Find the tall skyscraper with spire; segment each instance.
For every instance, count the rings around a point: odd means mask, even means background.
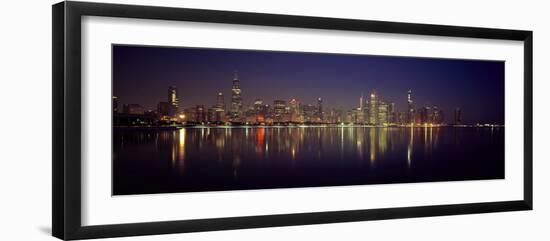
[[[232,89],[231,108],[230,115],[231,113],[231,117],[234,121],[242,117],[242,101],[240,83],[237,70],[236,72],[235,70],[234,75]]]
[[[364,98],[364,95],[362,91],[360,98],[359,99],[359,106],[357,109],[356,114],[356,118],[355,122],[361,124],[365,124],[363,123],[368,122],[366,112],[366,98]]]
[[[408,90],[407,97],[408,108],[407,115],[407,122],[410,124],[414,123],[414,107],[412,99],[412,90]]]

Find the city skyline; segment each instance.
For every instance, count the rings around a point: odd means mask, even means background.
[[[118,101],[124,104],[141,104],[145,109],[156,110],[158,102],[167,101],[156,89],[166,87],[147,80],[157,75],[158,82],[165,82],[178,90],[176,104],[181,110],[202,105],[206,108],[217,105],[221,94],[224,98],[226,112],[245,111],[259,100],[273,107],[279,99],[288,103],[294,98],[304,105],[318,105],[321,100],[326,110],[335,109],[346,111],[357,108],[368,108],[370,95],[376,93],[378,99],[393,104],[392,109],[397,112],[408,112],[410,108],[409,102],[412,89],[413,109],[437,106],[446,116],[448,120],[452,120],[457,110],[466,123],[494,123],[503,124],[504,115],[503,82],[504,65],[500,62],[494,61],[433,59],[422,58],[310,53],[183,48],[171,48],[124,46],[113,47],[113,94],[118,97]],[[314,76],[320,73],[342,72],[323,69],[305,69],[290,81],[268,82],[258,80],[267,78],[260,73],[270,74],[272,70],[288,65],[284,60],[296,63],[295,59],[313,59],[320,63],[307,65],[325,66],[330,63],[335,68],[350,68],[335,60],[346,60],[351,63],[367,66],[374,61],[382,62],[387,69],[376,74],[380,77],[385,75],[390,77],[403,68],[418,76],[410,75],[410,79],[414,79],[421,75],[426,75],[425,65],[439,67],[449,71],[449,75],[460,73],[450,80],[467,79],[475,73],[480,77],[476,77],[473,85],[467,81],[461,89],[469,89],[460,99],[467,99],[461,104],[457,99],[457,91],[447,93],[438,90],[437,80],[430,78],[424,81],[430,83],[430,91],[421,89],[426,83],[407,83],[414,88],[407,89],[397,82],[388,82],[385,88],[378,83],[369,88],[364,84],[373,76],[367,75],[351,82],[358,87],[348,86],[347,92],[341,93],[340,82],[335,80],[350,78],[343,74],[339,79],[332,76],[322,78],[305,89],[299,79],[305,76]],[[199,69],[191,71],[184,66],[173,68],[171,60],[179,63],[180,58],[204,61],[211,58],[214,69],[224,69],[228,66],[245,66],[250,62],[259,62],[264,54],[279,59],[271,61],[273,65],[262,64],[263,72],[256,69],[234,69],[224,73],[213,75],[224,75],[213,81],[193,81],[193,79],[209,76],[210,72]],[[142,71],[127,71],[135,64],[146,65],[147,73],[136,74]],[[287,88],[281,93],[268,87],[273,84]],[[488,86],[500,91],[478,93]],[[370,121],[378,115],[370,106]],[[252,56],[246,60],[232,61],[244,55]],[[220,56],[225,56],[227,64],[221,65]],[[241,106],[237,107],[233,105],[235,98],[240,101]],[[242,76],[255,76],[256,80],[246,78],[242,80]],[[139,94],[143,88],[147,88],[146,94]],[[163,55],[166,51],[170,53],[179,52],[179,54]],[[411,72],[411,65],[416,66],[416,71]],[[435,99],[442,94],[448,98]],[[235,79],[239,88],[235,90]],[[350,70],[350,75],[358,74]],[[471,108],[473,100],[476,108]],[[159,63],[153,60],[164,60]],[[395,90],[403,90],[400,94]],[[463,110],[467,115],[462,114]]]
[[[503,179],[505,162],[504,89],[504,63],[497,61],[465,60],[316,53],[113,45],[112,136],[112,194],[117,195],[334,186],[447,181]]]
[[[168,101],[159,101],[156,110],[146,110],[139,104],[123,104],[122,110],[117,96],[112,97],[113,105],[112,110],[117,116],[124,115],[138,115],[129,118],[141,119],[153,117],[158,121],[166,120],[171,121],[204,124],[208,123],[215,124],[239,123],[256,124],[291,123],[328,124],[345,124],[394,125],[425,124],[451,124],[456,125],[473,124],[463,122],[462,110],[458,107],[453,110],[452,120],[445,122],[445,112],[436,105],[432,106],[415,106],[412,95],[412,90],[407,91],[407,110],[401,111],[395,109],[395,103],[381,98],[375,89],[367,96],[362,93],[359,99],[358,107],[349,109],[335,108],[328,108],[324,106],[322,98],[318,98],[315,105],[301,102],[295,98],[288,101],[284,100],[274,100],[272,104],[266,103],[260,98],[255,99],[254,103],[250,105],[243,105],[241,95],[240,83],[238,71],[234,71],[231,101],[226,104],[223,93],[219,92],[216,96],[216,103],[209,107],[202,104],[195,105],[189,108],[179,108],[178,88],[174,86],[168,86]],[[144,122],[144,124],[154,122]]]

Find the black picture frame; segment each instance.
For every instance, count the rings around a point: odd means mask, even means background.
[[[191,232],[329,223],[434,216],[527,210],[531,210],[533,206],[532,179],[532,67],[533,35],[532,31],[498,29],[406,23],[298,16],[176,8],[65,1],[52,5],[53,38],[52,42],[53,116],[53,158],[52,232],[55,237],[66,240]],[[524,45],[524,189],[523,199],[506,201],[392,208],[357,210],[237,217],[138,223],[89,226],[82,226],[81,219],[81,130],[81,16],[95,16],[183,21],[306,28],[334,30],[364,31],[369,32],[459,37],[523,41]]]

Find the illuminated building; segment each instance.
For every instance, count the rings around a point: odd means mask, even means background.
[[[215,108],[214,110],[214,114],[213,119],[208,119],[217,122],[224,122],[225,120],[225,111],[223,109]]]
[[[378,107],[377,118],[378,116],[377,124],[380,125],[386,125],[388,124],[389,108],[387,103],[383,101],[379,101],[378,103]]]
[[[286,109],[286,101],[282,100],[274,100],[274,107],[273,105],[274,112],[274,116],[273,117],[275,122],[281,122],[285,121]]]
[[[359,124],[365,124],[365,122],[369,122],[367,120],[368,113],[367,115],[366,100],[363,95],[362,93],[359,99],[359,106],[356,111],[355,109],[353,112],[354,114],[353,122]]]
[[[316,115],[317,111],[317,107],[310,104],[306,105],[302,105],[301,109],[302,109],[303,114],[304,118],[304,122],[310,123],[314,123],[317,122],[317,118]]]
[[[444,115],[442,110],[440,110],[437,106],[433,106],[432,111],[432,123],[437,124],[442,124],[444,120]]]
[[[397,119],[397,115],[395,109],[395,104],[394,102],[390,102],[389,104],[388,102],[388,123],[394,124],[398,123]]]
[[[174,117],[177,115],[178,111],[178,103],[177,88],[173,86],[170,86],[168,89],[168,102],[170,105],[170,107],[169,116]]]
[[[253,106],[252,106],[246,110],[244,114],[246,124],[256,124],[257,122],[257,115],[255,110]]]
[[[268,117],[272,118],[273,114],[274,114],[271,105],[267,104],[265,104],[263,108],[265,112],[266,116],[266,118]]]
[[[219,92],[217,96],[216,103],[216,107],[225,111],[226,108],[223,94],[222,92]]]
[[[462,115],[461,109],[457,107],[454,112],[454,123],[455,125],[459,125],[463,124]]]
[[[258,114],[263,110],[263,100],[258,98],[258,99],[255,100],[254,103],[253,107],[257,115]]]
[[[343,122],[348,123],[352,123],[354,122],[353,111],[348,111],[345,113],[344,120]]]
[[[196,105],[195,110],[195,121],[198,122],[205,122],[207,121],[207,117],[206,114],[207,114],[205,110],[204,105]]]
[[[207,116],[206,120],[209,122],[216,122],[216,106],[212,106],[212,107],[207,109],[206,114],[207,112]]]
[[[407,116],[407,122],[411,124],[413,124],[415,121],[415,112],[412,97],[412,90],[409,90],[407,96],[408,111]]]
[[[273,125],[274,123],[274,121],[272,117],[266,117],[265,120],[265,124],[268,125]]]
[[[333,108],[329,110],[326,116],[326,118],[325,122],[331,124],[339,123],[343,122],[339,120],[339,111],[336,109]]]
[[[406,112],[397,112],[396,115],[396,123],[399,124],[407,124],[407,116]]]
[[[244,120],[248,126],[248,124],[256,124],[256,111],[255,113],[254,109],[250,108],[244,112]]]
[[[236,72],[235,70],[234,75],[232,88],[232,92],[231,107],[230,114],[233,121],[238,120],[241,116],[242,118],[242,101],[240,83],[237,70]]]
[[[339,123],[345,122],[345,112],[340,108],[339,108],[335,110],[335,118],[332,122],[332,123],[336,123],[341,124]]]
[[[223,94],[222,92],[218,92],[217,96],[216,97],[216,104],[210,108],[208,110],[208,121],[211,122],[216,122],[220,123],[225,121],[225,104]]]
[[[364,122],[362,112],[360,108],[354,108],[356,109],[352,109],[350,119],[350,123],[357,124],[363,124]]]
[[[218,92],[216,99],[216,104],[212,106],[206,110],[204,110],[204,106],[200,105],[197,105],[192,112],[193,113],[183,115],[187,117],[186,120],[192,120],[198,122],[210,122],[220,124],[225,121],[225,104],[223,94],[222,92]]]
[[[256,124],[264,123],[267,112],[266,105],[263,104],[263,100],[259,98],[255,100],[253,105],[249,108],[245,114],[246,118],[246,122]]]
[[[427,106],[419,109],[418,110],[419,121],[417,121],[418,123],[423,124],[427,124],[432,123],[433,119],[433,111],[431,107]]]
[[[251,105],[243,105],[241,95],[240,82],[236,70],[233,82],[231,104],[230,110],[226,109],[223,93],[217,91],[215,104],[205,108],[205,105],[197,105],[178,112],[178,107],[181,107],[178,96],[176,87],[172,86],[168,87],[168,102],[158,102],[156,110],[145,112],[144,108],[138,104],[123,104],[120,109],[117,96],[112,96],[112,102],[113,116],[130,115],[147,115],[150,120],[160,121],[161,124],[176,123],[196,124],[192,122],[222,125],[229,121],[234,125],[245,124],[259,124],[263,125],[278,124],[339,124],[368,124],[376,126],[422,124],[444,124],[445,117],[443,112],[437,105],[414,108],[411,89],[407,93],[407,109],[400,112],[397,111],[395,103],[382,100],[375,89],[365,97],[362,92],[359,101],[359,105],[351,109],[333,108],[325,103],[321,97],[317,97],[315,104],[302,104],[295,98],[288,100],[274,100],[272,107],[268,105],[260,98],[255,99]],[[454,113],[454,122],[448,121],[458,125],[462,124],[462,114],[460,108],[455,108]]]
[[[255,119],[255,123],[256,123],[260,124],[265,123],[266,117],[265,105],[263,105],[260,107],[260,111],[257,113],[256,114]]]
[[[112,109],[113,113],[116,113],[114,114],[118,113],[118,105],[119,107],[118,97],[116,96],[112,96]]]
[[[376,92],[377,91],[373,91],[370,96],[369,109],[369,123],[373,125],[378,125],[379,123],[379,118],[378,116],[379,112],[378,103],[378,96]]]
[[[289,102],[289,108],[290,122],[297,123],[303,123],[304,121],[304,119],[301,113],[300,108],[300,103],[295,99],[291,99]]]

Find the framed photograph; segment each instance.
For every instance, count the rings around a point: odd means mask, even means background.
[[[329,223],[524,210],[532,210],[532,31],[527,31],[237,12],[64,1],[53,6],[53,235],[62,240]]]

